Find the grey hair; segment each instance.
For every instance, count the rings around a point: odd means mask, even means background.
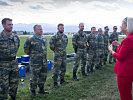
[[[126,17],[123,21],[123,22],[127,27],[127,32],[129,32],[129,33],[133,32],[133,18],[131,17]]]
[[[36,25],[38,24],[34,25],[33,29],[36,30],[37,27],[41,27],[41,25]]]

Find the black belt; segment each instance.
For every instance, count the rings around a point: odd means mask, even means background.
[[[6,58],[0,58],[1,61],[11,61],[16,59],[16,57],[10,57]]]

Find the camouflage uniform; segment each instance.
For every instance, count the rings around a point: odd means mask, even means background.
[[[20,40],[19,40],[18,36],[12,33],[12,34],[8,36],[3,30],[0,35],[0,100],[3,100],[7,99],[8,94],[8,90],[11,97],[16,97],[17,90],[18,86],[19,78],[19,72],[18,63],[16,58],[16,54],[18,50],[20,43],[19,45]]]
[[[81,59],[82,60],[81,65],[81,70],[83,75],[85,75],[85,71],[86,61],[86,44],[87,40],[85,32],[82,32],[78,31],[77,33],[73,35],[72,42],[72,43],[76,44],[77,50],[77,51],[74,58],[74,63],[73,72],[75,75],[77,71],[79,66],[80,60]]]
[[[110,36],[110,44],[112,44],[112,42],[116,40],[117,42],[118,40],[118,33],[117,32],[113,32]],[[115,59],[113,59],[115,63],[116,61],[116,60],[111,53],[109,56],[109,62],[113,61],[112,60],[113,57]],[[113,49],[116,53],[117,46],[114,46],[113,44]]]
[[[94,65],[98,66],[98,40],[96,35],[93,35],[92,33],[87,36],[88,47],[87,54],[88,52],[87,62],[88,60],[87,69],[88,74],[90,69],[91,72],[93,72],[93,69]]]
[[[61,35],[58,31],[57,34],[51,37],[50,42],[49,44],[51,45],[49,46],[54,48],[54,70],[52,78],[53,78],[54,83],[57,83],[58,75],[60,75],[60,80],[63,80],[64,82],[64,77],[66,70],[66,48],[68,43],[68,39],[66,35],[62,33]]]
[[[99,59],[99,65],[102,66],[102,64],[104,61],[104,40],[103,35],[99,35],[98,33],[98,47]]]
[[[108,32],[104,32],[103,36],[104,38],[104,47],[105,45],[104,52],[104,56],[105,54],[104,59],[104,63],[106,63],[108,55],[108,44],[109,36]]]
[[[27,39],[24,45],[24,52],[29,55],[30,55],[30,62],[31,70],[30,83],[30,87],[31,91],[34,91],[37,87],[38,84],[39,89],[44,89],[44,85],[46,81],[47,75],[47,40],[44,38],[43,37],[39,38],[35,35]]]

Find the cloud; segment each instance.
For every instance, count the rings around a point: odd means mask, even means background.
[[[0,5],[5,6],[11,6],[6,2],[0,1]]]
[[[131,3],[133,3],[133,0],[123,0],[123,1]]]
[[[34,6],[28,6],[32,9],[37,10],[44,9],[42,6],[38,5]]]
[[[8,1],[15,2],[21,2],[22,3],[26,1],[24,0],[10,0]]]

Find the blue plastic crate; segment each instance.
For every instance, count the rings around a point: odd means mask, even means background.
[[[19,76],[21,77],[25,77],[25,65],[18,65],[19,69]]]
[[[28,55],[24,55],[22,56],[21,57],[21,62],[29,62],[30,58],[30,56]]]
[[[21,63],[21,57],[16,57],[19,64]]]

